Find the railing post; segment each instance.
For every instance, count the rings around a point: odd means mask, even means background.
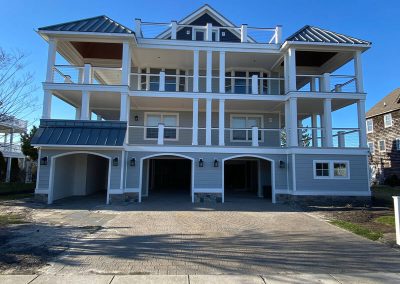
[[[257,94],[259,93],[258,82],[258,75],[252,75],[252,94]]]
[[[318,145],[318,138],[317,119],[317,114],[312,114],[311,122],[312,128],[312,145],[313,147],[317,147]]]
[[[342,92],[342,85],[340,84],[335,84],[334,91],[337,92]]]
[[[275,44],[280,44],[282,41],[282,27],[283,26],[280,25],[276,26],[275,31]]]
[[[163,71],[162,70],[159,74],[159,91],[165,91],[165,72]]]
[[[400,245],[400,196],[393,196],[394,202],[394,207],[395,221],[396,237],[396,241],[397,245]]]
[[[254,126],[252,128],[252,145],[253,147],[257,147],[259,146],[258,133],[258,127]]]
[[[207,23],[206,26],[206,41],[212,41],[212,25],[211,23]]]
[[[345,148],[345,131],[338,131],[338,147],[341,148]]]
[[[141,26],[141,19],[135,19],[135,35],[137,38],[141,38],[142,37]]]
[[[312,92],[316,92],[316,77],[311,77],[310,82],[310,91]]]
[[[330,92],[330,73],[324,73],[322,79],[322,91],[325,92]]]
[[[176,40],[177,36],[177,21],[172,21],[171,24],[171,38],[172,40]]]
[[[164,143],[164,129],[165,127],[163,123],[159,123],[158,126],[158,135],[157,144],[159,145],[163,145]]]
[[[85,64],[84,67],[84,79],[83,83],[86,84],[91,84],[92,82],[92,68],[90,64]]]
[[[241,27],[241,41],[242,43],[247,42],[247,24],[242,24]]]

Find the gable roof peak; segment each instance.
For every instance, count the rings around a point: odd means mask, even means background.
[[[400,88],[397,88],[391,92],[374,105],[371,109],[367,111],[366,116],[366,118],[370,118],[379,115],[386,113],[392,112],[400,109]]]

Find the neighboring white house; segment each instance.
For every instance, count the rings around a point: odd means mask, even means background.
[[[132,30],[105,16],[101,16],[40,28],[38,32],[49,44],[46,80],[43,84],[44,93],[43,114],[40,127],[32,142],[40,151],[36,194],[45,196],[49,202],[72,195],[87,195],[102,189],[107,203],[121,197],[136,195],[140,202],[142,196],[150,198],[158,193],[164,193],[164,199],[174,192],[183,194],[192,202],[213,198],[223,202],[234,196],[271,196],[273,202],[290,199],[311,198],[317,199],[331,196],[366,198],[370,196],[368,176],[368,152],[365,124],[365,99],[361,55],[372,46],[370,42],[316,27],[306,26],[286,39],[282,39],[282,27],[256,28],[249,25],[237,26],[206,4],[180,21],[165,23],[151,23],[136,19]],[[51,106],[53,95],[76,108],[76,118],[72,120],[53,120]],[[339,125],[332,125],[332,112],[356,104],[358,113],[347,119],[359,122],[356,128],[343,128]],[[349,62],[354,62],[354,74],[338,74],[334,71]],[[70,64],[60,66],[56,61],[57,52]]]

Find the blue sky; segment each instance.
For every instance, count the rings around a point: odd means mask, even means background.
[[[35,73],[36,82],[39,87],[44,80],[47,56],[47,43],[34,31],[39,27],[104,14],[129,27],[133,28],[135,18],[140,18],[144,21],[165,22],[172,20],[179,20],[202,5],[208,3],[234,23],[238,25],[246,23],[252,26],[269,27],[279,24],[283,25],[283,35],[285,39],[306,24],[313,25],[374,42],[372,48],[363,55],[365,89],[368,93],[367,100],[367,109],[392,90],[400,86],[400,58],[399,54],[400,28],[398,13],[400,6],[400,1],[347,0],[333,1],[310,0],[294,1],[239,0],[219,1],[162,1],[158,0],[146,1],[109,1],[104,0],[92,1],[75,0],[63,1],[55,0],[39,1],[22,1],[18,0],[8,1],[3,0],[1,15],[2,23],[0,27],[0,46],[6,49],[19,49],[29,54],[29,69]],[[347,113],[355,110],[351,109],[335,114],[334,119],[335,126],[346,127],[355,126],[356,116],[350,116],[355,119],[348,119]],[[56,100],[53,105],[53,113],[55,118],[70,118],[74,117],[74,111]],[[38,101],[42,102],[42,92],[40,88],[37,92]],[[41,111],[32,114],[31,119],[40,118]]]

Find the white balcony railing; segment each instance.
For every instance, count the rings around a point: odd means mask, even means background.
[[[55,65],[53,69],[53,83],[81,84],[113,85],[121,85],[121,75],[122,73],[121,68],[101,67],[94,67],[88,64],[84,66],[62,65]]]
[[[321,75],[296,75],[297,91],[316,92],[324,92],[347,93],[353,93],[358,92],[357,87],[356,81],[356,77],[352,75],[335,75],[327,73]]]
[[[21,145],[17,144],[6,144],[2,143],[1,145],[0,143],[0,151],[3,152],[22,153],[21,152]]]
[[[28,122],[25,120],[18,119],[13,116],[4,115],[0,117],[0,124],[3,126],[11,128],[18,129],[25,131],[26,131]]]
[[[358,128],[333,128],[331,133],[332,141],[332,147],[339,148],[356,148],[360,147],[360,132]],[[299,141],[298,145],[301,147],[310,147],[319,148],[324,147],[326,143],[325,140],[326,134],[324,128],[302,127],[298,129],[298,137]]]

